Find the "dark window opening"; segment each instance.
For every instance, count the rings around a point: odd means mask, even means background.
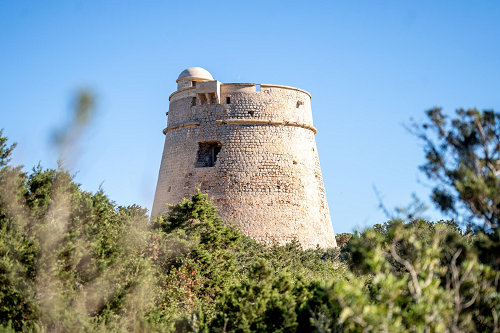
[[[169,186],[167,192],[170,192],[171,190],[171,186]]]
[[[230,98],[231,97],[226,97],[226,104],[230,104],[231,103]]]
[[[199,105],[204,105],[208,103],[207,99],[206,98],[205,94],[197,94],[199,102]]]
[[[197,102],[197,98],[195,97],[193,97],[191,103],[191,107],[194,106],[196,106]]]
[[[192,81],[192,87],[195,87],[196,85],[196,81]]]
[[[252,110],[248,111],[248,112],[252,117],[254,115],[254,111]]]
[[[196,168],[205,167],[213,167],[217,161],[217,157],[221,150],[222,146],[219,141],[212,141],[208,142],[199,142],[199,147],[197,157],[197,161],[195,165]]]
[[[215,163],[217,161],[217,157],[221,150],[221,146],[217,146],[213,147],[213,162]]]

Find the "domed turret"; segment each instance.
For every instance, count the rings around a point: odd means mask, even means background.
[[[213,78],[211,74],[206,70],[200,67],[192,67],[182,71],[177,80],[177,81],[185,79],[189,79],[194,80],[192,79],[209,80],[213,80]]]
[[[181,90],[195,86],[196,82],[203,81],[210,81],[214,80],[211,74],[206,70],[200,67],[192,67],[182,71],[177,80],[176,81],[178,84],[178,89],[176,90]]]

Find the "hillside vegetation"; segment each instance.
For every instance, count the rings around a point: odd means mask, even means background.
[[[449,126],[437,108],[428,112],[431,123],[422,125],[414,124],[411,129],[425,141],[428,160],[424,170],[430,178],[435,177],[434,202],[458,217],[449,221],[431,222],[416,218],[394,219],[354,234],[342,234],[337,237],[341,248],[303,250],[298,243],[262,245],[245,236],[234,226],[224,223],[205,193],[198,192],[191,198],[170,207],[169,212],[150,221],[146,210],[136,205],[126,207],[118,206],[100,190],[95,193],[83,191],[64,167],[54,170],[37,166],[27,173],[8,163],[13,148],[0,133],[0,332],[367,332],[499,332],[500,233],[497,220],[500,204],[497,155],[500,145],[495,146],[499,115],[465,110]],[[465,230],[459,228],[459,223],[470,222]],[[437,130],[437,135],[429,138],[428,130]],[[478,151],[489,149],[486,156]]]

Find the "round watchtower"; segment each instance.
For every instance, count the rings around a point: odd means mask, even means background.
[[[152,212],[153,217],[167,209],[166,203],[173,204],[192,195],[198,186],[213,199],[224,219],[236,224],[247,235],[261,242],[270,243],[274,241],[283,244],[297,238],[304,248],[313,248],[318,245],[323,248],[335,247],[336,243],[325,194],[315,139],[316,130],[313,126],[309,92],[300,89],[281,85],[245,83],[221,83],[215,80],[209,72],[199,67],[192,67],[182,72],[177,80],[178,88],[170,97],[167,126],[163,131],[166,137]]]

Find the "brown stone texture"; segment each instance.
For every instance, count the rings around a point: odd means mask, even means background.
[[[297,239],[304,248],[314,248],[318,245],[323,248],[337,247],[326,198],[315,139],[310,100],[310,95],[305,91],[291,87],[261,84],[261,91],[255,91],[255,84],[220,84],[219,104],[197,97],[196,88],[182,82],[178,91],[171,95],[167,127],[164,131],[166,137],[152,212],[152,216],[167,210],[166,203],[175,204],[183,198],[189,198],[199,185],[203,193],[208,193],[220,210],[220,214],[227,222],[236,224],[243,233],[261,242],[268,243],[275,241],[281,244]],[[213,167],[199,167],[208,163],[199,162],[200,154],[207,155],[207,147],[221,146]],[[226,104],[228,96],[231,104]]]

